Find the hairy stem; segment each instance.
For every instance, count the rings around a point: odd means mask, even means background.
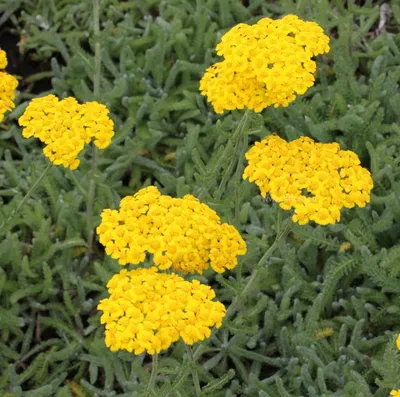
[[[245,298],[249,292],[252,288],[254,283],[258,278],[260,269],[265,262],[274,252],[279,245],[282,240],[286,237],[290,229],[292,223],[291,219],[289,219],[285,229],[281,233],[279,228],[274,242],[264,254],[257,264],[254,267],[254,269],[245,287],[240,293],[234,300],[228,308],[224,320],[226,320],[234,314],[237,310],[239,305]]]
[[[36,189],[40,184],[50,169],[53,163],[49,162],[47,166],[42,173],[35,182],[30,188],[17,207],[10,215],[5,221],[1,227],[3,229],[5,229],[8,224],[19,212]]]
[[[152,367],[151,374],[147,389],[150,391],[154,391],[156,375],[157,375],[158,367],[158,355],[156,352],[152,357]]]
[[[201,191],[198,196],[198,199],[201,200],[203,195],[209,190],[215,182],[215,176],[219,171],[223,164],[224,160],[228,157],[230,157],[228,166],[224,173],[221,183],[217,190],[217,197],[221,196],[225,186],[231,177],[236,161],[238,157],[238,150],[240,146],[240,140],[245,130],[248,126],[250,118],[250,110],[246,109],[237,127],[229,139],[220,157],[209,174],[214,177],[209,183],[205,183]]]
[[[92,161],[90,177],[89,184],[87,199],[87,219],[88,239],[87,237],[88,252],[89,256],[92,252],[93,248],[94,230],[92,224],[93,216],[93,212],[95,193],[95,174],[97,165],[96,164],[96,148],[94,144],[92,144]]]
[[[82,186],[75,175],[75,172],[71,170],[69,170],[69,175],[73,182],[74,183],[81,194],[83,198],[84,197],[87,201],[88,194]]]
[[[191,363],[192,369],[192,375],[193,381],[195,388],[196,397],[200,397],[201,393],[201,389],[199,379],[198,373],[195,367],[195,361],[191,346],[185,345],[189,359]]]

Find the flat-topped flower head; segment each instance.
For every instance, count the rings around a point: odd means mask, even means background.
[[[18,85],[17,79],[4,71],[0,71],[0,122],[4,120],[4,115],[7,111],[11,111],[15,106],[14,102],[15,95],[15,91]],[[0,69],[5,69],[8,64],[6,54],[3,50],[0,49]]]
[[[373,182],[369,171],[361,166],[358,156],[354,152],[341,150],[338,143],[317,143],[307,137],[302,137],[291,142],[287,142],[276,135],[272,135],[257,143],[247,152],[246,157],[248,164],[244,171],[243,178],[256,183],[264,198],[268,192],[272,199],[279,203],[280,207],[286,210],[294,209],[294,214],[292,219],[302,225],[312,221],[322,225],[333,224],[340,221],[340,208],[351,208],[355,206],[364,207],[370,200],[370,192],[373,187]]]
[[[101,300],[97,309],[102,311],[101,323],[105,325],[105,343],[112,351],[125,350],[139,354],[145,352],[152,354],[168,349],[170,345],[182,338],[186,344],[191,345],[210,336],[212,327],[220,328],[225,312],[224,304],[213,300],[216,294],[209,286],[203,285],[197,280],[190,282],[175,274],[159,273],[157,268],[153,267],[147,269],[123,270],[111,278],[107,285],[111,297]]]
[[[24,113],[19,119],[19,124],[24,127],[22,134],[25,138],[35,137],[47,145],[43,150],[46,157],[56,165],[62,165],[73,170],[79,166],[80,161],[77,157],[84,147],[94,139],[94,143],[98,148],[103,149],[110,145],[113,134],[114,123],[108,116],[109,112],[106,106],[97,102],[90,102],[80,105],[75,98],[69,97],[60,101],[55,95],[49,95],[41,98],[36,98],[31,101]]]
[[[217,46],[217,54],[224,57],[223,61],[217,63],[208,68],[200,83],[201,93],[206,96],[213,106],[216,113],[221,113],[225,110],[230,110],[247,108],[259,112],[271,105],[275,107],[286,106],[296,99],[296,94],[304,94],[314,83],[314,73],[316,69],[316,64],[312,57],[329,51],[329,39],[318,24],[300,20],[296,15],[288,15],[278,20],[263,18],[256,25],[238,24],[225,34]]]
[[[4,50],[0,49],[0,69],[5,69],[8,63],[6,53]]]
[[[146,252],[153,254],[153,261],[161,269],[171,269],[185,273],[201,273],[211,266],[216,272],[221,273],[227,269],[233,269],[237,264],[237,256],[246,254],[246,245],[235,227],[225,223],[221,223],[219,216],[214,211],[191,195],[187,195],[182,198],[173,198],[167,195],[162,195],[155,186],[151,186],[121,200],[119,210],[105,209],[101,215],[102,221],[97,230],[99,236],[100,243],[104,245],[107,254],[118,260],[120,265],[133,264],[139,264],[145,260]]]

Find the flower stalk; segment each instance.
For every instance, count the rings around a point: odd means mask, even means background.
[[[264,254],[257,264],[256,264],[248,282],[244,288],[240,293],[234,300],[228,308],[225,316],[224,321],[231,317],[237,310],[240,304],[246,297],[251,290],[253,286],[259,275],[259,271],[265,262],[274,252],[279,245],[285,238],[289,232],[292,222],[289,218],[285,228],[281,233],[280,230],[280,225],[278,225],[278,231],[274,242]]]
[[[251,110],[246,109],[234,132],[227,143],[220,157],[209,175],[214,176],[216,175],[222,166],[226,158],[230,157],[228,166],[223,176],[220,184],[216,192],[216,199],[221,197],[225,187],[232,175],[232,173],[238,157],[244,155],[247,148],[247,144],[243,145],[245,146],[242,150],[243,153],[239,153],[241,137],[245,136],[246,141],[247,139],[246,129],[249,127]],[[208,184],[206,181],[197,198],[201,200],[206,192],[210,189],[215,182],[215,178],[212,178]]]
[[[30,188],[26,194],[17,207],[10,215],[6,220],[1,227],[1,229],[5,230],[5,229],[8,224],[19,212],[36,189],[40,184],[44,178],[46,176],[52,165],[50,161],[47,166],[42,173],[35,182]]]
[[[152,355],[152,366],[151,375],[149,380],[148,387],[147,389],[150,391],[154,391],[155,383],[156,376],[158,371],[158,354],[156,353]]]
[[[192,348],[186,344],[185,345],[190,362],[193,381],[195,388],[196,397],[200,397],[201,393],[201,389],[199,379],[198,373],[195,366],[196,365],[194,357],[192,350]]]

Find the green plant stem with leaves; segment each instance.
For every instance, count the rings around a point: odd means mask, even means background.
[[[96,148],[94,144],[92,144],[92,161],[91,170],[89,176],[89,185],[87,197],[87,217],[88,239],[87,237],[88,254],[91,255],[93,247],[94,231],[92,224],[93,216],[93,211],[95,192],[95,174],[97,166],[96,163]]]
[[[96,146],[92,142],[92,157],[91,170],[89,174],[89,185],[87,199],[87,226],[88,232],[87,243],[89,256],[92,252],[93,248],[94,231],[92,223],[93,219],[93,215],[94,199],[96,190],[95,177],[97,166],[96,156],[97,152]],[[95,51],[95,59],[94,87],[94,99],[98,101],[100,94],[101,62],[100,32],[100,9],[99,0],[93,0],[93,17],[94,29]]]
[[[243,114],[235,130],[229,139],[220,157],[209,174],[211,176],[210,181],[205,183],[197,198],[202,201],[204,193],[209,191],[215,181],[215,176],[219,171],[227,157],[229,157],[228,163],[221,180],[220,184],[215,193],[216,198],[220,198],[225,190],[226,185],[232,176],[236,164],[243,155],[247,148],[247,143],[243,145],[242,150],[239,150],[241,145],[240,146],[241,138],[248,140],[246,130],[249,126],[251,114],[251,110],[246,109]]]
[[[10,215],[5,221],[1,227],[2,230],[6,230],[6,228],[10,221],[16,216],[33,193],[40,184],[44,178],[46,176],[52,165],[52,164],[50,161],[42,173],[35,182],[30,188],[26,194],[20,202],[17,207]]]
[[[228,308],[224,320],[225,321],[235,313],[239,307],[240,303],[244,301],[248,294],[251,290],[259,275],[259,271],[265,262],[274,252],[286,237],[290,231],[292,223],[291,217],[288,219],[286,225],[283,230],[281,229],[282,225],[282,211],[279,207],[277,218],[277,232],[276,237],[273,243],[264,254],[257,264],[255,265],[249,280],[243,289]],[[205,349],[205,345],[201,343],[193,354],[192,350],[190,346],[185,345],[192,369],[192,375],[196,393],[196,397],[201,396],[201,389],[197,371],[195,367],[196,360],[202,355]]]
[[[193,382],[195,387],[195,393],[196,397],[199,397],[201,394],[201,390],[198,373],[196,369],[196,364],[193,353],[192,349],[189,345],[185,344],[185,345],[190,363],[192,375]]]
[[[282,211],[280,208],[278,209],[277,232],[276,237],[273,243],[255,266],[249,280],[246,285],[236,298],[232,302],[228,308],[224,320],[226,320],[232,316],[237,310],[239,305],[246,298],[247,294],[251,291],[252,287],[257,279],[260,270],[263,265],[268,258],[272,255],[279,245],[285,238],[289,232],[292,222],[291,218],[288,219],[286,226],[283,231],[280,230],[281,224],[281,219]]]
[[[277,217],[277,232],[276,237],[273,243],[264,254],[257,264],[255,265],[252,273],[249,280],[246,285],[236,298],[233,301],[227,310],[224,320],[225,321],[231,317],[237,310],[241,302],[245,299],[247,295],[250,291],[256,280],[259,275],[259,271],[267,259],[273,254],[276,249],[282,242],[286,237],[290,231],[291,226],[293,222],[292,222],[291,218],[288,219],[285,228],[281,231],[282,222],[281,220],[283,212],[279,207]],[[200,358],[207,348],[205,344],[199,344],[196,349],[194,353],[191,357],[194,364],[197,359]]]
[[[154,391],[155,386],[155,382],[158,370],[158,354],[156,353],[152,355],[152,366],[150,378],[147,387],[147,391],[151,394],[149,395],[154,395],[155,393],[155,389]]]

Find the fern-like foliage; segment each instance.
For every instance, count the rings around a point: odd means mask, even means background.
[[[12,222],[0,230],[0,396],[34,397],[147,396],[152,358],[122,352],[112,353],[105,347],[97,304],[107,294],[105,284],[120,268],[97,243],[91,255],[86,254],[88,179],[94,178],[96,192],[92,230],[98,225],[103,208],[116,208],[121,198],[154,183],[165,193],[178,197],[192,193],[218,212],[222,219],[235,225],[247,242],[248,252],[234,271],[217,276],[207,271],[202,277],[226,306],[240,294],[254,268],[292,214],[281,214],[275,202],[260,197],[258,187],[240,178],[245,162],[243,155],[248,146],[274,132],[289,140],[307,135],[320,142],[338,142],[343,150],[354,150],[375,181],[370,204],[365,208],[343,209],[340,224],[325,227],[293,224],[287,237],[260,268],[254,287],[240,304],[237,313],[218,330],[214,330],[210,339],[195,346],[196,368],[204,396],[223,397],[246,396],[385,397],[397,384],[400,370],[393,337],[400,331],[399,266],[400,211],[399,40],[400,9],[394,1],[384,3],[392,10],[383,30],[376,31],[381,21],[383,2],[320,0],[317,6],[306,0],[261,1],[143,0],[131,1],[101,0],[101,34],[94,40],[91,1],[0,1],[1,28],[13,26],[26,62],[43,61],[49,71],[22,78],[16,109],[6,117],[0,140],[0,226],[11,215],[46,166],[41,144],[25,140],[16,121],[26,107],[25,100],[37,95],[43,82],[59,97],[74,96],[82,103],[93,100],[95,42],[100,41],[102,65],[101,100],[110,109],[116,133],[111,146],[96,155],[97,171],[92,176],[89,150],[83,152],[79,169],[72,172],[54,166]],[[207,67],[219,60],[214,47],[227,30],[239,22],[255,23],[262,17],[277,17],[292,13],[319,23],[331,38],[331,53],[317,59],[316,85],[285,109],[268,109],[249,118],[245,136],[231,138],[243,115],[236,111],[217,116],[199,92],[199,81]],[[195,397],[191,376],[192,368],[181,342],[159,357],[157,396]]]

